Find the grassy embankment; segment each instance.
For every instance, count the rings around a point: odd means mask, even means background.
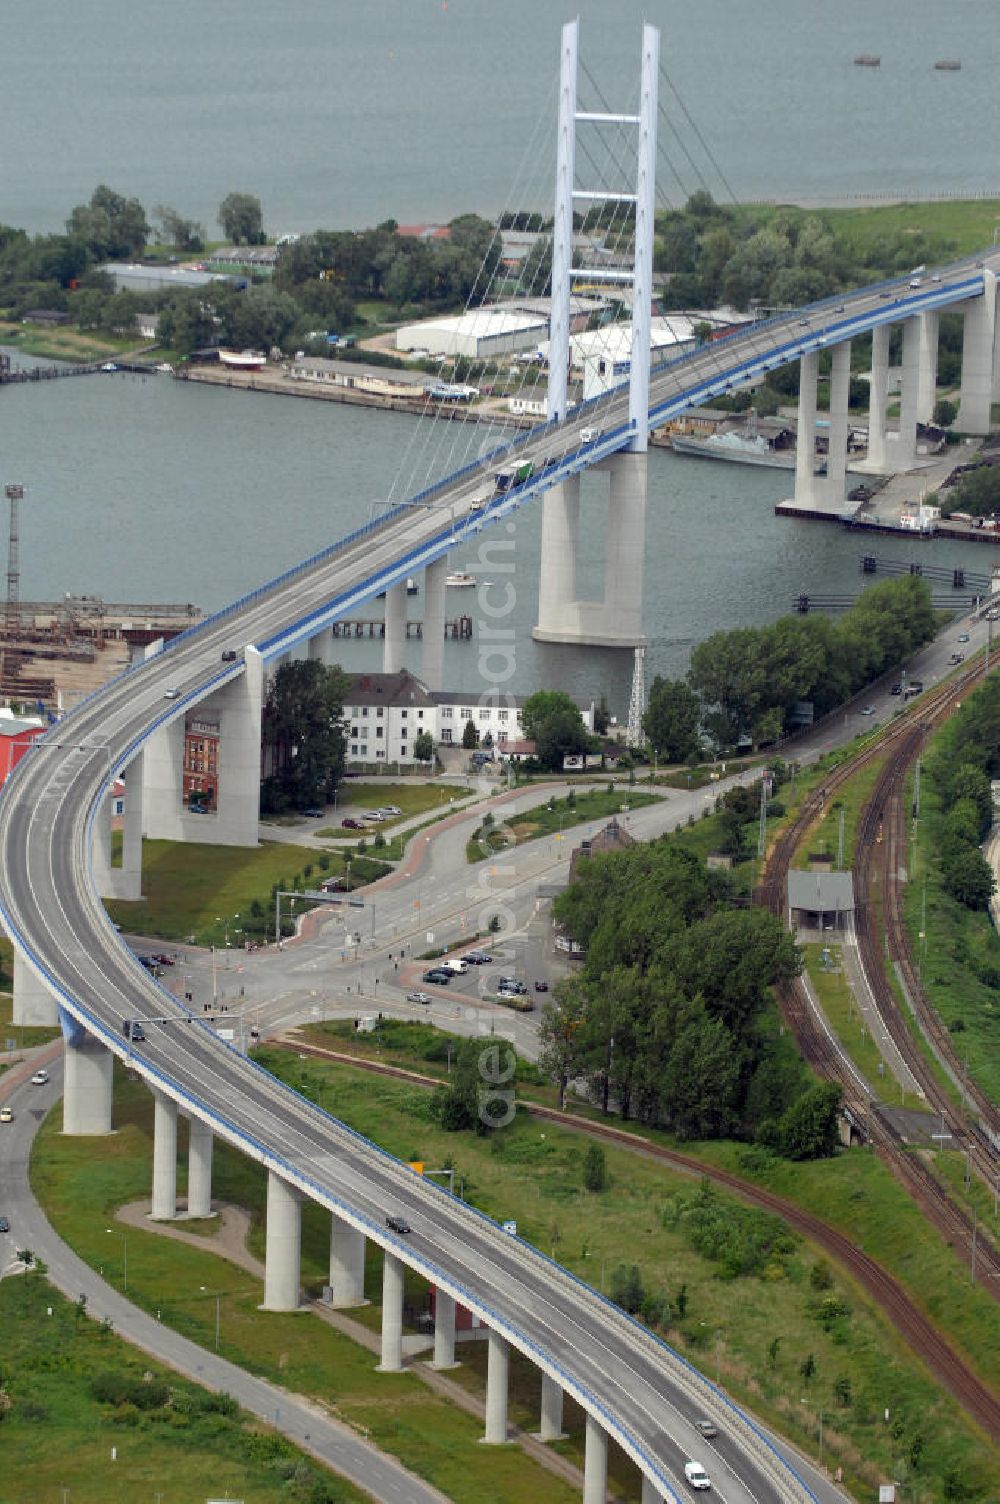
[[[142,344],[136,335],[118,337],[90,330],[81,331],[71,326],[53,328],[24,324],[0,317],[0,344],[45,360],[74,362],[84,364],[111,359],[128,351],[133,351]]]
[[[876,254],[886,237],[908,236],[921,243],[918,259],[931,263],[969,255],[992,244],[995,229],[1000,218],[1000,198],[921,201],[887,204],[803,209],[785,205],[749,207],[745,212],[761,224],[778,217],[799,219],[818,218],[839,238],[844,240],[859,261]]]
[[[869,1497],[876,1481],[899,1474],[898,1457],[915,1454],[925,1500],[946,1499],[945,1478],[959,1476],[984,1501],[1000,1463],[856,1289],[799,1240],[789,1246],[767,1218],[744,1218],[731,1198],[718,1198],[726,1236],[709,1258],[694,1248],[691,1208],[699,1193],[693,1180],[623,1149],[607,1148],[610,1188],[596,1195],[582,1190],[583,1137],[523,1114],[501,1135],[444,1134],[428,1117],[428,1091],[275,1050],[264,1061],[343,1119],[401,1157],[454,1163],[468,1198],[495,1216],[516,1217],[521,1235],[597,1286],[610,1287],[618,1263],[637,1264],[646,1291],[670,1302],[666,1336],[728,1387],[815,1454],[822,1410],[826,1463],[840,1466],[859,1497]],[[248,1274],[209,1255],[129,1228],[129,1294],[206,1346],[214,1341],[215,1293],[221,1297],[221,1344],[226,1356],[323,1400],[458,1499],[483,1498],[478,1425],[451,1408],[438,1430],[440,1402],[426,1397],[414,1377],[376,1378],[368,1355],[318,1322],[256,1312],[260,1287]],[[996,1380],[1000,1339],[995,1305],[963,1282],[952,1254],[923,1231],[919,1217],[876,1160],[860,1150],[808,1167],[773,1163],[731,1144],[702,1151],[747,1173],[747,1158],[771,1187],[845,1220],[862,1246],[895,1253],[944,1322],[961,1328],[986,1377]],[[119,1084],[115,1138],[79,1144],[46,1125],[35,1166],[35,1181],[60,1231],[115,1281],[120,1275],[120,1241],[105,1232],[115,1206],[149,1193],[151,1104],[137,1084]],[[262,1255],[265,1180],[255,1166],[219,1145],[216,1151],[215,1195],[252,1209],[251,1249]],[[303,1278],[317,1292],[328,1271],[328,1232],[325,1214],[306,1206],[303,1225]],[[529,1427],[537,1424],[538,1378],[528,1364],[512,1365],[512,1419]],[[496,1498],[561,1498],[560,1486],[544,1476],[498,1484],[492,1453],[485,1462]],[[460,1382],[482,1395],[485,1350],[473,1343],[461,1349]],[[379,1325],[380,1255],[370,1249],[367,1291],[376,1304],[354,1315],[371,1330]],[[625,1497],[636,1497],[635,1472],[616,1454],[611,1475]],[[567,1453],[580,1459],[581,1417],[569,1405]],[[407,1300],[421,1310],[425,1296],[418,1280],[408,1279]]]
[[[238,848],[152,840],[143,842],[143,899],[137,902],[108,901],[106,908],[126,932],[205,946],[241,942],[244,935],[274,934],[274,886],[284,890],[313,887],[321,878],[346,871],[343,854],[287,844],[266,843],[256,848]],[[387,870],[380,862],[352,855],[351,886],[360,886]]]
[[[924,987],[932,1004],[949,1029],[956,1054],[966,1064],[970,1075],[994,1103],[1000,1103],[1000,1006],[997,989],[1000,978],[1000,940],[988,912],[969,910],[944,889],[938,861],[942,817],[940,799],[929,778],[921,783],[921,812],[916,827],[915,873],[905,893],[905,916],[914,953],[920,957]]]
[[[554,798],[507,819],[502,816],[478,827],[466,845],[466,860],[473,863],[487,859],[499,851],[552,835],[559,838],[563,832],[581,824],[622,814],[657,802],[659,796],[642,791],[636,786],[618,783],[614,787],[606,786],[573,793],[563,798]]]
[[[59,1295],[38,1272],[21,1279],[7,1278],[0,1285],[0,1327],[3,1333],[4,1464],[0,1494],[6,1500],[72,1500],[74,1504],[130,1504],[137,1499],[204,1499],[209,1486],[217,1497],[238,1498],[252,1504],[361,1504],[368,1496],[334,1476],[222,1397],[216,1397],[154,1362]],[[109,1375],[122,1384],[116,1400],[97,1398],[95,1386],[104,1394]]]
[[[375,1355],[324,1322],[297,1314],[261,1313],[262,1282],[208,1249],[193,1248],[130,1226],[127,1236],[129,1298],[208,1349],[214,1347],[217,1296],[221,1355],[299,1394],[312,1396],[344,1422],[368,1434],[377,1446],[395,1455],[460,1504],[518,1504],[527,1498],[550,1504],[572,1504],[576,1493],[514,1447],[483,1448],[481,1421],[431,1392],[414,1374],[377,1375]],[[119,1230],[106,1231],[117,1206],[147,1196],[151,1171],[152,1101],[144,1088],[119,1076],[116,1087],[115,1136],[85,1141],[61,1138],[58,1112],[44,1124],[33,1159],[33,1183],[61,1235],[116,1285],[122,1280],[123,1239]],[[213,1190],[217,1200],[250,1208],[254,1219],[253,1251],[262,1257],[266,1184],[256,1165],[216,1142]],[[328,1273],[329,1222],[318,1207],[306,1206],[303,1221],[304,1277],[316,1294]],[[368,1290],[377,1299],[380,1289],[381,1255],[369,1250]],[[54,1454],[61,1449],[61,1440],[50,1426],[46,1441]],[[216,1223],[191,1224],[195,1232],[214,1233]],[[368,1309],[365,1325],[378,1324]],[[411,1281],[407,1299],[417,1294]]]

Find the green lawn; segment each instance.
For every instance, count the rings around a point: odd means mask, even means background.
[[[259,1312],[263,1289],[256,1279],[222,1258],[130,1227],[126,1234],[111,1220],[118,1205],[148,1194],[151,1173],[152,1107],[150,1095],[139,1084],[117,1077],[114,1135],[98,1140],[63,1139],[57,1111],[43,1125],[32,1162],[33,1184],[58,1230],[91,1265],[100,1267],[113,1284],[122,1283],[126,1236],[129,1297],[190,1338],[211,1348],[215,1339],[216,1296],[219,1300],[220,1350],[224,1356],[294,1392],[313,1397],[461,1504],[518,1504],[529,1499],[544,1504],[577,1504],[574,1491],[526,1457],[517,1447],[483,1448],[481,1422],[435,1396],[413,1374],[378,1375],[373,1354],[321,1321],[300,1315]],[[249,1207],[255,1220],[251,1249],[262,1256],[266,1179],[260,1167],[216,1141],[213,1192],[216,1199]],[[303,1278],[316,1294],[328,1275],[329,1215],[307,1204],[303,1218]],[[367,1291],[377,1301],[381,1276],[381,1253],[369,1247]],[[426,1293],[411,1276],[407,1288],[408,1299],[423,1301]],[[358,1315],[370,1326],[378,1326],[376,1306]]]
[[[380,824],[383,831],[390,829],[402,820],[429,811],[444,815],[456,797],[465,795],[467,790],[457,790],[454,785],[383,781],[379,780],[363,782],[351,779],[341,783],[338,793],[337,821],[334,825],[322,827],[317,833],[329,837],[347,835],[338,821],[346,814],[356,818],[363,811],[389,805],[398,806],[402,812],[400,816],[388,818]]]
[[[920,251],[913,260],[943,261],[974,252],[992,244],[995,229],[1000,219],[1000,199],[949,200],[838,208],[800,209],[786,206],[762,207],[754,206],[744,211],[759,223],[775,217],[819,218],[850,245],[859,260],[876,251],[885,236],[909,235],[920,242]]]
[[[659,797],[626,784],[620,784],[612,788],[608,786],[573,793],[563,798],[554,798],[505,820],[503,815],[486,825],[481,825],[467,844],[466,850],[467,860],[473,863],[483,860],[507,846],[518,845],[554,834],[558,837],[562,832],[584,823],[617,815],[657,802]]]
[[[3,1414],[3,1473],[0,1496],[5,1502],[70,1500],[74,1504],[132,1504],[138,1500],[201,1500],[210,1488],[215,1496],[242,1500],[249,1504],[319,1504],[360,1504],[369,1496],[332,1475],[252,1417],[152,1361],[59,1295],[39,1273],[7,1279],[0,1284],[0,1327],[3,1333],[3,1396],[9,1403]],[[128,1402],[116,1404],[96,1398],[93,1385],[111,1375],[147,1394],[147,1386],[165,1386],[168,1402],[145,1409]]]
[[[230,940],[240,926],[240,916],[256,901],[261,904],[273,929],[273,885],[288,890],[307,865],[317,863],[317,853],[309,848],[288,844],[266,843],[254,849],[156,840],[143,841],[143,899],[137,902],[109,901],[106,906],[113,919],[127,932],[204,945],[224,945],[227,922]]]

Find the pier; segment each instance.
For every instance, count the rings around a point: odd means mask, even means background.
[[[385,638],[385,621],[381,618],[371,619],[345,619],[333,623],[330,629],[334,638]],[[473,619],[468,614],[443,622],[445,640],[473,640]],[[405,622],[405,635],[407,639],[423,639],[423,621],[410,619]]]

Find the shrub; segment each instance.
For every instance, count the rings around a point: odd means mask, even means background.
[[[646,1294],[638,1265],[627,1265],[623,1263],[616,1266],[611,1274],[610,1285],[610,1295],[612,1300],[630,1314],[636,1314],[641,1310],[646,1299]]]

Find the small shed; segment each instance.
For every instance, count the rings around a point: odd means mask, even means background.
[[[790,928],[805,927],[809,928],[841,930],[854,911],[853,881],[851,872],[790,871],[788,875],[788,922]]]

